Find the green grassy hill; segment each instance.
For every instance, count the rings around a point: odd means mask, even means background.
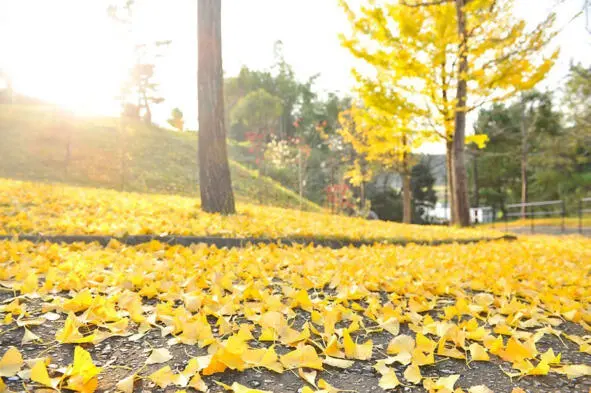
[[[197,133],[168,131],[136,122],[123,123],[120,119],[101,117],[94,118],[77,117],[49,106],[34,106],[0,105],[0,177],[37,181],[60,182],[77,185],[110,188],[118,190],[198,196],[199,173],[197,158]],[[239,201],[295,208],[300,207],[299,195],[270,179],[260,176],[256,172],[231,159],[231,167],[234,191]],[[316,211],[321,208],[308,200],[302,200],[302,209]],[[230,155],[240,156],[238,147],[230,146]]]

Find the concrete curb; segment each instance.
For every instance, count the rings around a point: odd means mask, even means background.
[[[251,245],[267,244],[316,246],[320,246],[335,249],[350,247],[356,248],[378,244],[383,244],[405,246],[411,244],[429,246],[435,246],[449,244],[471,244],[481,242],[487,242],[503,240],[510,241],[517,240],[516,236],[510,235],[494,238],[451,239],[441,240],[420,240],[416,241],[401,239],[352,240],[344,239],[323,239],[300,237],[286,238],[234,238],[187,236],[169,236],[133,235],[121,237],[97,235],[0,235],[0,240],[29,241],[35,243],[41,243],[45,242],[70,244],[77,243],[98,243],[105,247],[112,239],[127,245],[137,245],[147,243],[151,241],[157,241],[171,245],[179,245],[186,246],[198,244],[214,245],[219,248],[242,248]]]

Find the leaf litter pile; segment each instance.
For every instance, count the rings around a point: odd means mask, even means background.
[[[563,391],[588,393],[591,383],[591,240],[575,237],[561,238],[533,237],[517,241],[431,247],[419,246],[379,246],[334,250],[326,248],[263,246],[229,250],[203,246],[169,246],[155,242],[129,248],[114,241],[105,248],[95,244],[64,245],[6,241],[0,243],[0,391],[67,390],[90,393],[94,391],[124,392],[163,391],[303,392],[376,391],[458,393]]]
[[[249,204],[238,204],[239,214],[228,216],[200,212],[198,200],[194,198],[170,195],[152,195],[49,184],[22,182],[0,178],[0,235],[38,234],[53,235],[164,235],[274,238],[289,237],[335,238],[339,239],[377,241],[393,238],[411,241],[455,240],[481,238],[498,238],[504,234],[487,228],[465,229],[436,226],[407,225],[380,221],[369,221],[362,218],[344,217],[326,213],[316,213]]]

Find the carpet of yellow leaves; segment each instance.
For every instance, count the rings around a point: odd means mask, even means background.
[[[197,199],[175,196],[137,194],[105,190],[23,182],[0,179],[0,234],[56,234],[60,235],[89,234],[122,236],[147,234],[156,235],[177,235],[268,238],[291,237],[336,238],[375,240],[392,239],[423,241],[454,239],[467,239],[502,236],[502,233],[488,229],[461,229],[438,226],[431,227],[390,223],[318,213],[302,212],[286,209],[244,204],[238,206],[239,214],[229,217],[200,212]]]
[[[58,324],[54,339],[60,344],[76,344],[73,364],[47,371],[47,359],[24,359],[16,348],[0,354],[0,376],[19,375],[29,385],[66,388],[89,393],[97,389],[97,375],[108,370],[95,367],[90,354],[79,345],[88,348],[112,336],[122,336],[133,342],[154,329],[167,339],[167,348],[154,348],[144,363],[164,365],[149,375],[142,369],[133,369],[116,385],[119,391],[131,393],[136,379],[148,379],[162,388],[207,390],[210,376],[232,370],[263,368],[278,373],[296,369],[302,380],[303,392],[335,392],[339,390],[320,377],[326,368],[349,368],[356,362],[370,362],[381,377],[379,383],[383,389],[393,389],[402,384],[420,384],[431,393],[465,392],[456,386],[459,375],[425,378],[420,371],[441,358],[463,359],[467,362],[496,362],[509,376],[562,374],[572,378],[591,375],[591,367],[587,364],[568,364],[561,359],[560,348],[539,351],[536,344],[547,334],[575,344],[580,352],[591,355],[591,240],[575,237],[560,238],[532,237],[519,241],[433,247],[417,246],[379,246],[333,250],[325,248],[264,246],[228,250],[202,246],[167,246],[157,242],[131,247],[112,242],[106,249],[97,245],[63,245],[0,241],[0,289],[16,295],[0,304],[0,326],[22,330],[24,341],[37,342],[35,330],[48,321]],[[208,354],[191,358],[180,370],[165,364],[173,358],[169,349],[179,344],[206,348]],[[239,384],[219,385],[234,392],[260,392]],[[566,322],[587,334],[575,334],[561,331]],[[387,335],[387,346],[377,349],[374,339]],[[473,386],[468,392],[490,392],[486,386]],[[394,365],[405,368],[403,374],[396,375]],[[401,334],[401,325],[409,328],[409,334]]]

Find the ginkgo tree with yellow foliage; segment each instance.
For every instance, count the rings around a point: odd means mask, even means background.
[[[346,174],[354,185],[371,180],[372,172],[363,162],[375,163],[387,169],[395,169],[402,177],[403,223],[411,223],[412,217],[411,175],[412,165],[412,151],[426,140],[422,132],[412,129],[412,120],[403,116],[390,116],[389,111],[393,109],[381,107],[379,102],[374,105],[375,94],[367,91],[360,91],[360,95],[367,106],[354,105],[348,110],[340,114],[339,119],[340,127],[339,132],[346,143],[350,144],[360,157],[353,163],[352,167]],[[386,105],[402,105],[397,100],[381,102]]]
[[[464,156],[465,143],[474,141],[480,145],[485,141],[465,137],[466,113],[491,102],[505,100],[522,91],[531,89],[544,78],[555,62],[558,52],[546,50],[555,34],[553,27],[556,15],[552,14],[534,28],[527,28],[525,21],[516,17],[513,12],[514,0],[390,0],[374,1],[357,8],[351,7],[346,0],[340,0],[341,4],[351,24],[351,34],[341,36],[342,45],[355,56],[371,66],[372,76],[354,70],[359,89],[366,92],[371,91],[375,98],[374,102],[391,100],[392,96],[401,96],[413,104],[401,108],[400,112],[390,112],[390,116],[412,116],[416,122],[446,143],[448,180],[450,188],[453,222],[462,225],[469,225],[469,210],[467,190],[467,178]]]

